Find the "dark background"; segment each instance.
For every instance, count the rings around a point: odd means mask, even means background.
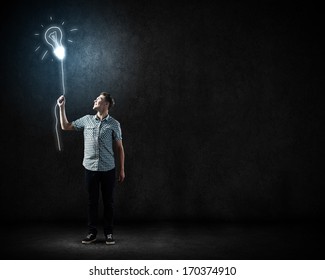
[[[174,1],[69,1],[11,2],[3,12],[1,31],[1,89],[2,221],[86,220],[86,196],[82,163],[83,151],[83,135],[78,132],[61,132],[63,151],[58,153],[54,131],[54,105],[61,92],[59,62],[48,55],[41,61],[41,55],[48,47],[34,34],[42,31],[41,24],[48,26],[52,15],[54,24],[64,22],[64,30],[79,29],[74,33],[65,32],[64,43],[67,47],[65,65],[67,96],[67,116],[70,121],[92,112],[92,100],[102,91],[109,91],[116,98],[116,107],[110,112],[121,124],[126,155],[126,180],[116,191],[116,220],[200,220],[243,221],[324,220],[324,174],[323,170],[324,142],[322,115],[324,97],[321,58],[323,54],[320,8],[315,5],[269,1],[251,2],[219,1],[187,1],[183,3]],[[34,52],[39,44],[43,52]]]

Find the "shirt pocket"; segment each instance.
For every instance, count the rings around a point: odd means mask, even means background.
[[[113,138],[112,137],[113,132],[110,126],[107,126],[101,129],[101,134],[100,132],[101,139],[105,140],[105,141]]]
[[[87,138],[98,138],[98,128],[95,126],[88,126],[84,128],[84,137]]]

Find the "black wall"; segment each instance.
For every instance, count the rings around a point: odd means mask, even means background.
[[[67,54],[65,62],[67,114],[70,121],[92,112],[92,101],[102,91],[109,91],[116,99],[116,106],[110,114],[121,122],[126,156],[126,182],[116,189],[117,219],[197,219],[242,220],[323,219],[325,209],[323,179],[324,138],[321,117],[323,111],[322,34],[320,8],[312,5],[287,4],[270,1],[255,3],[204,1],[121,1],[67,1],[10,3],[10,7],[3,11],[1,51],[1,119],[2,189],[1,202],[3,220],[23,220],[82,219],[86,218],[86,194],[83,183],[83,135],[77,132],[61,132],[63,152],[57,150],[54,129],[54,105],[61,92],[59,62],[49,54],[41,61],[41,57],[48,46],[34,34],[51,23],[49,17],[53,17],[53,23],[64,23]],[[78,28],[77,32],[67,32],[73,28]],[[35,53],[38,44],[42,48]]]

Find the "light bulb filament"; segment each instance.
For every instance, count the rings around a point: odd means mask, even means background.
[[[62,32],[60,28],[56,26],[53,26],[46,30],[45,35],[45,41],[52,47],[54,55],[58,58],[58,59],[63,60],[65,56],[65,49],[62,44],[62,36],[63,38]]]

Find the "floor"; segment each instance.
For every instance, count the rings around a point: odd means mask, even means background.
[[[2,240],[7,240],[1,246],[1,259],[13,260],[20,259],[29,259],[36,260],[40,259],[59,260],[73,259],[77,260],[84,259],[116,259],[120,260],[147,259],[175,259],[179,260],[194,259],[241,260],[284,260],[288,259],[295,260],[304,260],[325,259],[324,254],[325,244],[324,240],[325,232],[320,223],[197,223],[191,224],[183,222],[127,222],[116,224],[114,235],[117,244],[109,246],[105,244],[103,235],[99,233],[97,242],[89,245],[81,244],[81,240],[86,236],[85,224],[77,223],[42,222],[7,226]]]

